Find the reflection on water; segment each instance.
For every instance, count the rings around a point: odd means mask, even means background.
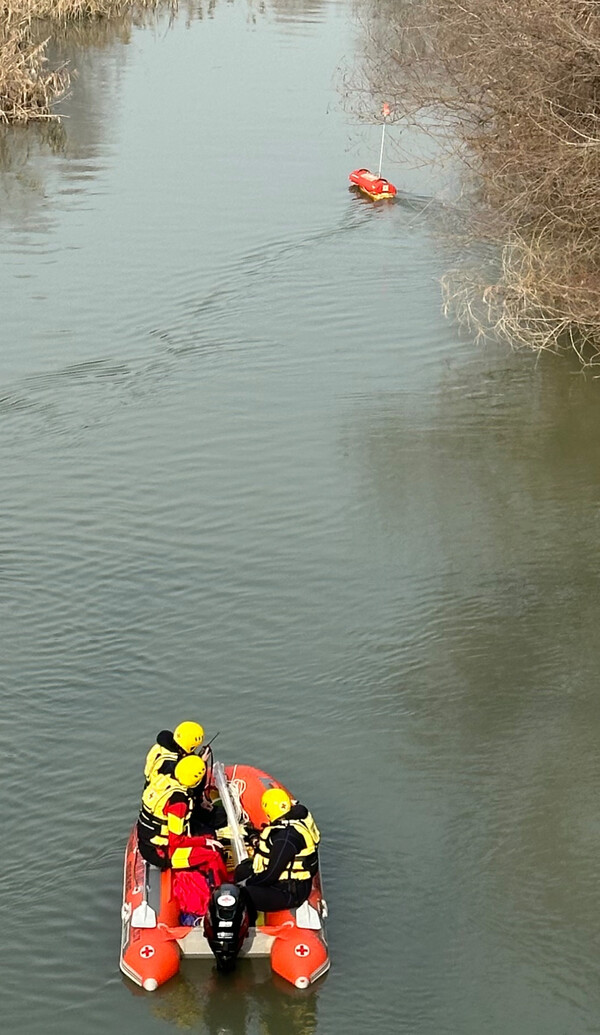
[[[175,23],[191,28],[194,22],[213,18],[219,0],[180,0],[175,14],[169,3],[158,6],[157,10],[136,10],[109,18],[75,20],[61,25],[39,22],[40,39],[50,38],[47,52],[49,67],[67,65],[72,77],[69,93],[54,108],[62,121],[38,124],[28,127],[0,127],[0,170],[8,174],[0,178],[0,218],[14,224],[24,220],[31,225],[31,217],[43,204],[47,191],[52,189],[45,179],[48,173],[43,160],[45,153],[66,158],[57,171],[69,182],[61,191],[62,195],[82,193],[85,180],[96,177],[108,158],[105,145],[106,125],[118,112],[132,34],[137,29],[144,28],[160,36],[172,29]],[[255,5],[251,0],[240,0],[253,24],[257,17],[272,13],[276,21],[291,22],[290,30],[297,36],[299,25],[322,21],[324,0],[275,0],[270,4]],[[46,224],[40,216],[39,229]]]
[[[57,121],[12,128],[2,125],[0,135],[0,170],[2,174],[23,172],[29,161],[38,156],[43,147],[53,154],[59,154],[65,152],[66,137],[65,126]],[[6,175],[0,176],[0,183],[1,187],[6,187]]]
[[[528,357],[519,372],[511,360],[489,351],[447,372],[434,401],[392,393],[366,416],[357,457],[371,486],[377,521],[396,542],[396,601],[389,624],[378,629],[381,657],[387,656],[388,673],[379,691],[392,719],[399,705],[412,718],[405,746],[424,781],[440,781],[438,792],[445,803],[444,854],[456,862],[458,879],[469,900],[461,904],[468,924],[503,943],[515,960],[535,958],[552,976],[553,989],[584,1010],[597,944],[595,920],[600,901],[596,878],[600,776],[596,745],[600,716],[594,671],[598,662],[595,610],[586,605],[597,597],[600,569],[588,549],[596,534],[599,512],[600,436],[596,383],[568,374],[568,364],[545,358],[536,366]]]
[[[66,151],[67,138],[64,126],[57,122],[49,122],[20,127],[0,126],[0,224],[9,223],[14,226],[32,225],[33,216],[38,215],[43,203],[45,189],[43,163],[47,155],[60,155]]]
[[[61,175],[69,180],[73,191],[73,183],[81,184],[99,171],[104,147],[106,123],[117,115],[120,102],[119,96],[133,30],[141,28],[158,33],[168,32],[173,26],[175,13],[168,2],[153,10],[136,9],[110,18],[76,19],[61,25],[42,21],[37,23],[39,39],[49,39],[47,54],[49,68],[67,66],[72,77],[69,92],[53,109],[61,120],[38,123],[25,127],[0,127],[0,193],[0,218],[13,224],[29,221],[36,210],[42,207],[49,184],[45,181],[49,171],[44,167],[44,155],[64,156],[67,160],[60,167]],[[189,27],[194,21],[213,16],[217,0],[183,0],[177,5],[182,20]]]
[[[159,989],[152,1004],[152,1014],[181,1030],[195,1030],[201,1035],[277,1035],[281,1032],[291,1035],[314,1035],[317,1030],[317,1004],[318,994],[314,989],[303,993],[272,976],[268,961],[255,962],[247,960],[241,962],[231,975],[220,975],[210,963],[194,967],[186,965],[183,972],[170,984]]]
[[[326,5],[323,0],[271,0],[270,7],[274,12],[276,21],[284,26],[288,23],[296,36],[303,25],[307,26],[316,25],[323,21],[326,15]]]

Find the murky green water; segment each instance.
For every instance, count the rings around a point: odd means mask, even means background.
[[[5,821],[4,864],[0,878],[2,1027],[15,1035],[196,1032],[200,1035],[346,1035],[350,1032],[422,1035],[579,1035],[598,1031],[600,729],[598,603],[600,508],[600,389],[565,363],[477,347],[442,318],[437,280],[446,262],[418,196],[431,193],[432,177],[389,162],[387,174],[410,193],[390,207],[374,207],[345,189],[349,170],[378,159],[378,131],[356,125],[342,109],[338,69],[352,61],[356,35],[348,4],[301,0],[258,7],[220,4],[211,15],[191,5],[176,21],[66,46],[80,74],[65,109],[70,118],[49,149],[32,133],[5,133],[0,147],[1,463],[2,783]],[[205,964],[187,961],[179,978],[153,996],[134,990],[118,973],[121,854],[137,805],[143,756],[157,730],[186,716],[217,730],[223,759],[251,761],[279,775],[311,806],[323,830],[332,972],[314,991],[301,995],[273,984],[267,965],[246,963],[225,983]]]

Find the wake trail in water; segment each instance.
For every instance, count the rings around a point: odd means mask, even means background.
[[[183,282],[182,289],[175,298],[180,315],[168,328],[154,330],[149,333],[159,339],[163,348],[173,352],[179,351],[188,345],[190,335],[202,334],[199,327],[189,328],[189,324],[198,319],[224,312],[228,315],[240,310],[248,300],[249,292],[244,290],[246,284],[263,283],[267,274],[277,269],[289,258],[313,246],[318,246],[335,238],[361,229],[368,223],[369,213],[362,209],[351,208],[345,212],[342,218],[336,225],[324,227],[290,238],[276,239],[244,252],[219,270],[215,283],[200,300],[193,286],[194,274],[190,274]]]
[[[216,271],[214,285],[200,298],[193,286],[194,274],[190,272],[184,279],[180,291],[173,296],[175,309],[180,315],[164,328],[155,327],[140,334],[140,320],[130,319],[125,338],[131,345],[147,335],[155,345],[153,355],[108,356],[67,365],[55,370],[26,377],[4,387],[0,400],[0,419],[7,429],[7,422],[14,422],[20,436],[27,425],[34,433],[68,434],[106,420],[114,410],[136,397],[145,397],[159,388],[174,370],[173,362],[188,353],[214,354],[225,349],[232,351],[265,344],[240,331],[242,311],[248,307],[255,288],[294,255],[365,227],[369,221],[369,210],[353,207],[346,211],[339,222],[292,238],[278,238],[244,252]]]

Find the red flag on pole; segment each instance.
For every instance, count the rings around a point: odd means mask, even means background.
[[[389,104],[385,101],[382,107],[382,113],[384,117],[388,117],[391,113]]]

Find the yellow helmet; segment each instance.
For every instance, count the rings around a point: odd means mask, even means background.
[[[202,743],[204,735],[204,730],[202,726],[195,722],[191,721],[184,721],[175,728],[173,735],[175,741],[184,751],[190,753],[196,749]]]
[[[262,796],[261,803],[262,807],[268,818],[272,822],[288,812],[292,805],[292,800],[288,792],[281,788],[270,788],[265,791]]]
[[[175,767],[174,772],[175,779],[183,786],[189,788],[195,787],[200,783],[206,772],[206,764],[202,759],[195,755],[187,755],[179,761]]]

